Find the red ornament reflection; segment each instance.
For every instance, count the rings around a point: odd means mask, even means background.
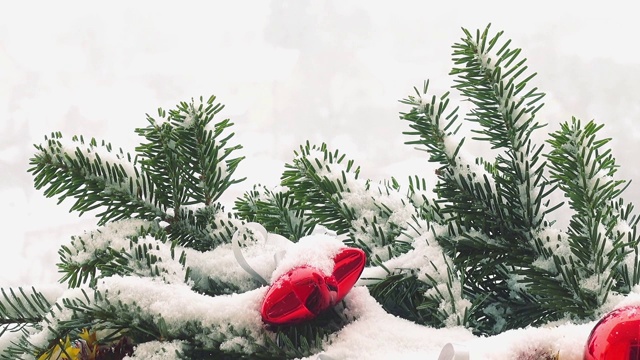
[[[586,344],[583,360],[640,360],[640,306],[629,306],[614,310],[603,317],[595,326],[591,332]]]

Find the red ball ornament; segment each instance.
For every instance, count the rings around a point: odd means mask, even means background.
[[[584,350],[584,360],[640,360],[640,306],[628,306],[614,310],[603,317],[595,326],[590,334]]]
[[[287,325],[299,323],[312,319],[325,310],[341,301],[355,284],[363,271],[366,260],[365,254],[362,250],[354,248],[346,248],[339,252],[333,259],[335,264],[331,275],[327,276],[317,269],[310,266],[301,266],[292,269],[278,278],[269,289],[262,304],[261,313],[264,322],[275,325]]]

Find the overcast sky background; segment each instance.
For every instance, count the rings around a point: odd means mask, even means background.
[[[275,187],[285,162],[291,159],[293,150],[305,141],[324,142],[346,153],[362,167],[362,176],[376,180],[418,174],[434,180],[425,155],[403,144],[406,124],[398,119],[398,112],[406,109],[397,101],[413,92],[412,88],[430,78],[432,94],[441,94],[451,86],[451,45],[462,36],[461,26],[473,30],[491,23],[494,31],[504,30],[515,46],[521,47],[531,69],[539,74],[532,83],[548,94],[538,118],[553,128],[574,116],[607,124],[600,135],[614,138],[611,145],[621,167],[618,178],[640,180],[636,162],[640,136],[640,64],[636,15],[629,2],[540,1],[516,6],[507,1],[467,1],[445,2],[413,1],[238,1],[161,3],[149,2],[113,2],[90,5],[78,2],[3,2],[0,6],[0,260],[0,286],[52,283],[59,279],[55,266],[58,248],[72,236],[94,227],[95,219],[68,213],[71,201],[56,206],[56,199],[45,199],[41,191],[35,191],[27,169],[33,146],[53,131],[62,131],[66,137],[76,134],[104,139],[131,152],[139,140],[132,130],[146,125],[145,113],[155,114],[157,107],[168,109],[184,99],[215,94],[226,107],[221,116],[235,120],[236,142],[243,145],[246,158],[237,173],[249,179],[224,196],[228,203],[256,182]],[[640,204],[640,184],[634,182],[626,194],[627,199]]]

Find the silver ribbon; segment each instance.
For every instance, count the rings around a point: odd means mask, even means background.
[[[443,348],[439,356],[438,360],[469,360],[469,354],[468,349],[464,346],[459,344],[455,344],[447,343]]]
[[[242,254],[239,240],[241,231],[247,228],[251,230],[255,233],[260,233],[263,237],[264,241],[267,241],[268,233],[264,227],[258,223],[252,222],[245,224],[241,227],[237,229],[232,238],[232,246],[234,255],[237,261],[242,268],[254,278],[263,285],[268,285],[268,282],[250,266]]]

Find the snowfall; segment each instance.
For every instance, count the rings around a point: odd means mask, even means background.
[[[548,95],[538,116],[549,123],[549,132],[573,116],[606,124],[601,136],[614,138],[610,144],[620,166],[617,176],[622,179],[640,179],[640,169],[635,162],[639,147],[640,48],[631,45],[637,43],[636,15],[625,1],[607,1],[607,7],[576,1],[538,1],[524,12],[507,1],[416,2],[271,1],[187,2],[176,5],[153,2],[111,2],[104,4],[29,2],[5,2],[0,5],[0,215],[3,232],[0,255],[0,288],[35,286],[51,299],[74,294],[59,286],[56,265],[59,246],[96,227],[95,217],[68,213],[69,204],[46,198],[33,188],[27,169],[36,144],[53,131],[108,140],[118,147],[131,150],[140,141],[132,129],[146,125],[144,114],[172,108],[177,102],[214,94],[227,106],[220,115],[234,120],[235,142],[243,145],[244,160],[237,173],[248,180],[231,188],[222,199],[227,207],[254,183],[276,186],[285,163],[291,160],[294,150],[307,140],[341,150],[362,167],[362,177],[380,181],[393,176],[402,183],[409,175],[431,176],[435,170],[423,154],[404,144],[407,125],[398,119],[398,112],[407,109],[397,102],[430,78],[432,93],[445,93],[452,84],[450,46],[462,36],[461,26],[475,31],[489,23],[522,49],[531,69],[539,74],[533,82]],[[580,324],[564,322],[543,327],[509,331],[493,337],[476,337],[464,328],[431,329],[389,315],[369,295],[365,287],[357,285],[344,300],[357,319],[335,334],[325,351],[308,359],[466,359],[512,359],[546,349],[557,349],[562,360],[581,359],[584,344],[595,322]],[[99,286],[124,289],[133,287],[190,294],[186,289],[156,287],[147,280],[112,278]],[[230,317],[239,306],[258,303],[266,288],[244,292],[228,302]],[[608,308],[640,303],[640,290],[625,298],[611,297]],[[626,200],[640,205],[640,186],[634,181],[625,193]],[[193,298],[172,297],[173,304],[154,304],[168,307]],[[12,340],[10,333],[0,338],[0,350]],[[488,148],[467,148],[469,153],[484,154]]]

